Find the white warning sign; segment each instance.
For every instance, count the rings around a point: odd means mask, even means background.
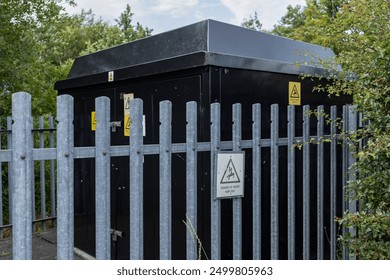
[[[225,152],[217,154],[216,177],[217,182],[216,183],[217,188],[216,191],[216,199],[239,197],[244,197],[244,152]]]

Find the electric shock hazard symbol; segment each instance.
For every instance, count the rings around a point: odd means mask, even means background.
[[[244,152],[232,152],[228,153],[224,152],[224,153],[217,153],[216,176],[216,191],[215,195],[217,199],[239,197],[243,197],[244,193],[244,183],[242,179],[244,178]]]
[[[297,82],[289,82],[289,88],[288,93],[289,105],[301,105],[301,83]]]
[[[130,136],[130,128],[131,124],[130,115],[125,115],[124,118],[125,127],[124,128],[124,135],[126,136]]]
[[[223,175],[220,183],[223,184],[236,183],[240,183],[240,179],[239,178],[233,162],[232,159],[229,159],[229,162],[225,171]]]

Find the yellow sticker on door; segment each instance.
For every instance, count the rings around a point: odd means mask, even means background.
[[[96,131],[97,120],[96,119],[96,113],[97,112],[93,111],[91,113],[91,129],[92,131]]]
[[[130,127],[131,123],[130,116],[130,99],[131,101],[134,97],[134,94],[132,93],[126,93],[123,95],[124,105],[124,136],[130,136]]]
[[[130,136],[130,128],[131,124],[130,115],[124,115],[124,125],[125,123],[124,132],[124,136]]]
[[[299,82],[289,82],[288,97],[289,102],[287,103],[290,105],[301,105],[301,83]]]

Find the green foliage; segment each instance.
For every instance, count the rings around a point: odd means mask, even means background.
[[[383,259],[390,260],[390,216],[388,212],[383,212],[379,211],[374,213],[359,212],[352,214],[345,214],[342,220],[340,220],[341,225],[352,230],[356,229],[358,233],[358,237],[354,236],[350,230],[345,235],[340,237],[342,244],[348,247],[351,253],[359,259],[365,259],[378,260]]]
[[[121,14],[117,25],[111,25],[99,18],[97,19],[91,10],[82,12],[76,15],[68,15],[64,10],[62,3],[75,4],[70,0],[0,0],[0,117],[11,115],[11,94],[18,91],[28,91],[32,96],[32,116],[55,114],[57,93],[54,89],[54,82],[66,78],[74,59],[78,56],[151,35],[152,30],[137,23],[133,26],[131,8],[127,5],[126,10]],[[38,163],[36,163],[35,173],[36,190],[36,210],[39,217],[40,206],[39,197],[40,188],[39,184],[40,180]],[[4,224],[8,223],[8,187],[3,187],[3,202]],[[4,163],[2,170],[2,182],[6,185],[8,181],[8,169]],[[49,194],[49,167],[47,162],[45,167],[46,177],[46,193]],[[48,195],[46,201],[47,211],[50,211],[50,203]],[[2,139],[3,147],[5,142],[5,134],[1,134]]]
[[[347,191],[360,201],[360,209],[358,213],[347,213],[339,222],[347,228],[355,228],[359,232],[356,236],[348,233],[340,239],[349,249],[351,253],[363,259],[390,259],[390,253],[390,92],[390,2],[382,0],[351,0],[347,1],[313,0],[307,0],[307,5],[303,8],[289,8],[287,14],[274,29],[274,33],[332,48],[336,54],[336,61],[321,63],[333,73],[337,73],[337,79],[335,75],[330,76],[328,85],[316,89],[320,91],[325,91],[332,95],[348,94],[352,95],[354,104],[363,115],[368,125],[353,134],[348,136],[351,141],[351,149],[355,151],[356,164],[350,169],[357,171],[357,179],[349,182],[347,186]],[[366,143],[362,148],[356,150],[360,143]],[[337,65],[341,66],[342,70]]]
[[[335,51],[338,51],[329,42],[332,36],[328,31],[328,27],[333,24],[333,22],[343,3],[347,3],[349,0],[306,0],[306,6],[302,7],[298,5],[294,7],[288,6],[286,15],[282,17],[278,24],[274,26],[272,33],[278,35],[287,37],[298,40],[312,43],[330,47]]]
[[[149,36],[150,36],[153,30],[146,27],[144,28],[138,21],[135,26],[132,23],[132,18],[134,14],[131,12],[131,8],[129,4],[127,4],[125,10],[116,21],[121,31],[121,37],[122,37],[124,41],[131,41]]]
[[[245,18],[241,24],[242,28],[243,27],[257,31],[263,31],[262,28],[262,24],[259,19],[256,11],[254,14],[254,16],[250,15],[249,19]]]
[[[152,30],[144,27],[140,24],[132,25],[132,15],[129,4],[118,20],[119,25],[110,25],[101,18],[97,19],[91,10],[83,11],[79,14],[71,16],[65,13],[62,4],[66,3],[75,4],[69,0],[37,0],[29,1],[1,0],[0,5],[1,14],[0,22],[0,115],[10,115],[11,101],[11,94],[18,91],[26,91],[32,95],[32,115],[55,114],[56,93],[54,89],[55,81],[65,79],[75,58],[81,55],[151,35]]]
[[[296,29],[304,25],[305,21],[305,16],[303,12],[304,11],[302,6],[298,5],[294,7],[290,5],[287,8],[287,13],[279,20],[278,24],[273,27],[272,33],[277,35],[291,38],[294,37],[293,33],[294,33]]]

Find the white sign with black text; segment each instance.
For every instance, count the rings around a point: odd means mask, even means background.
[[[216,199],[239,197],[244,197],[244,152],[224,152],[217,154],[216,175],[216,187]]]

